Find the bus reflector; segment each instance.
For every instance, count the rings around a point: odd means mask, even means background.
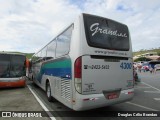
[[[83,99],[83,101],[87,101],[91,99],[87,98],[85,99]]]
[[[132,91],[130,92],[127,93],[129,94],[133,94],[135,92]]]
[[[100,99],[98,98],[86,98],[82,100],[85,101],[89,101],[87,100],[94,101]]]

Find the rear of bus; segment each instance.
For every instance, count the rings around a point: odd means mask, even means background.
[[[24,87],[26,82],[26,76],[25,78],[26,74],[25,65],[26,57],[24,55],[8,54],[0,54],[0,88],[17,87]]]
[[[132,56],[132,50],[130,37],[128,27],[125,25],[115,21],[105,18],[86,14],[82,14],[79,21],[80,25],[80,38],[77,43],[80,46],[76,48],[79,49],[79,56],[75,59],[74,66],[74,82],[76,94],[73,98],[75,97],[75,104],[73,105],[73,109],[78,110],[84,110],[101,107],[118,103],[124,102],[132,99],[134,94],[133,83],[133,79]]]

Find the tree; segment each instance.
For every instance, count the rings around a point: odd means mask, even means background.
[[[158,50],[157,55],[160,56],[160,51],[159,52]]]
[[[134,62],[143,61],[151,61],[151,59],[144,57],[140,57],[136,59],[135,58]]]

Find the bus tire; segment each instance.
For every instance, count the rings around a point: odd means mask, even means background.
[[[46,84],[46,93],[48,101],[51,102],[52,101],[51,90],[50,83],[48,81]]]
[[[33,75],[32,74],[31,81],[35,80],[34,79]]]

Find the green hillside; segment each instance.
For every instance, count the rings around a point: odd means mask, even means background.
[[[10,53],[23,54],[29,59],[31,58],[34,53],[25,53],[14,51],[16,52],[6,51],[2,51],[0,52]]]
[[[157,53],[160,57],[160,48],[155,48],[157,49],[146,50],[142,50],[134,52],[133,51],[133,56],[135,56],[147,53],[153,52],[157,52]]]
[[[24,53],[28,59],[30,59],[34,53]]]

